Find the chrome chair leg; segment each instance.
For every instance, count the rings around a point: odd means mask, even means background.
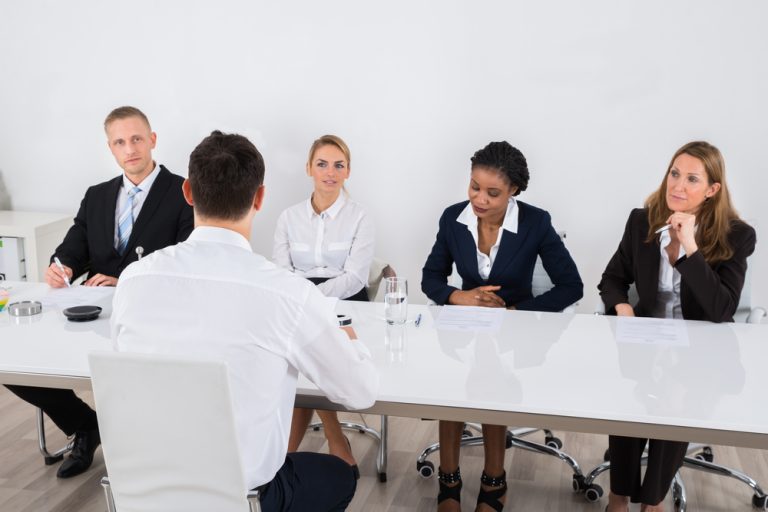
[[[687,467],[730,478],[740,481],[751,488],[753,492],[752,503],[754,507],[763,510],[768,510],[768,496],[754,479],[742,472],[737,470],[695,458],[686,456],[683,461],[683,467]]]
[[[108,477],[103,477],[100,482],[104,492],[107,505],[107,512],[117,512],[115,506],[110,484]]]
[[[260,504],[260,490],[253,490],[248,492],[247,498],[249,505],[249,512],[263,512]]]
[[[387,482],[387,443],[388,417],[385,415],[381,415],[381,433],[372,428],[362,423],[345,422],[340,422],[341,428],[347,431],[355,431],[370,436],[378,443],[377,462],[377,470],[379,482]],[[322,422],[318,422],[309,424],[308,428],[314,431],[318,431],[323,428]]]
[[[51,454],[47,449],[46,436],[45,432],[44,413],[40,408],[36,408],[36,421],[38,436],[38,445],[40,453],[42,454],[46,465],[51,465],[63,459],[64,454],[72,449],[74,442],[73,440],[68,441],[64,447]]]
[[[520,428],[507,431],[506,448],[519,448],[536,453],[552,456],[558,458],[569,466],[573,473],[572,485],[574,492],[583,492],[586,488],[584,483],[585,477],[577,461],[568,454],[558,449],[563,446],[561,441],[553,436],[552,431],[544,430],[546,445],[522,439],[522,437],[541,430],[536,428]],[[440,449],[439,443],[434,443],[423,450],[417,459],[416,468],[422,478],[430,478],[435,472],[434,462],[427,460],[430,455]],[[479,425],[467,423],[460,443],[461,447],[484,445],[484,440],[482,435],[473,436],[467,435],[471,430],[482,431]]]
[[[684,483],[678,471],[675,475],[672,486],[672,491],[674,506],[676,512],[685,512],[687,508],[687,498]]]

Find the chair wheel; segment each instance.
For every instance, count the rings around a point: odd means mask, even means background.
[[[585,477],[582,475],[574,475],[572,479],[572,488],[574,492],[579,493],[584,491],[586,487],[585,482]]]
[[[431,477],[434,473],[434,464],[430,461],[425,461],[423,462],[417,462],[417,470],[422,478],[427,479]]]
[[[674,497],[673,506],[674,510],[679,512],[681,508],[682,504],[681,498],[677,497],[675,499]]]
[[[752,497],[752,506],[761,510],[768,510],[768,495],[759,496],[754,494]]]
[[[362,429],[358,429],[358,432],[361,434],[365,434],[365,430]]]
[[[608,462],[610,459],[610,453],[609,449],[606,449],[603,456],[603,460],[604,462]]]
[[[707,447],[709,446],[703,448],[701,452],[697,453],[694,457],[695,459],[704,461],[712,463],[714,459],[714,456],[711,447]]]
[[[588,486],[584,493],[586,500],[593,503],[598,501],[602,497],[604,493],[602,487],[596,484],[592,484]]]
[[[563,443],[559,438],[555,437],[546,437],[545,440],[545,444],[551,448],[558,449],[556,450],[561,450],[563,446]]]
[[[382,473],[379,473],[378,476],[380,482],[383,483],[387,482],[387,476],[386,472]]]
[[[508,449],[512,448],[513,444],[513,434],[507,430],[505,438],[505,448]]]
[[[45,465],[51,465],[55,464],[60,461],[64,459],[63,453],[62,455],[54,456],[45,456],[44,459]]]

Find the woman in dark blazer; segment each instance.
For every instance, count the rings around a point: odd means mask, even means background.
[[[521,152],[506,142],[492,142],[472,156],[468,200],[448,207],[442,215],[435,243],[423,269],[422,291],[437,304],[468,305],[544,311],[561,311],[582,297],[583,285],[575,264],[552,225],[549,214],[545,211],[516,200],[515,196],[527,188],[529,176],[526,160]],[[477,511],[502,510],[507,488],[504,461],[506,426],[483,425],[485,463],[477,505]],[[460,510],[461,478],[459,468],[459,450],[463,423],[440,420],[439,429],[440,453],[438,510],[442,512]],[[537,257],[541,257],[544,266],[555,287],[538,297],[532,295],[532,276]],[[447,284],[454,262],[463,281],[461,290]]]
[[[646,200],[645,208],[631,211],[620,245],[608,264],[598,287],[608,314],[664,318],[679,318],[717,322],[733,321],[747,270],[747,258],[754,251],[756,239],[754,229],[740,220],[732,206],[725,179],[724,162],[718,148],[701,141],[686,144],[675,153],[659,188]],[[629,501],[643,503],[641,510],[658,512],[663,510],[662,502],[686,453],[688,443],[610,436],[611,486],[608,511],[627,511]],[[649,447],[649,457],[644,478],[640,479],[640,460],[647,443]],[[636,305],[629,305],[628,289],[634,282],[639,299]]]

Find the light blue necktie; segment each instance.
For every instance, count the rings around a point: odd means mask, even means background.
[[[122,210],[118,219],[118,239],[117,250],[120,255],[123,255],[126,249],[128,241],[130,237],[133,225],[133,218],[134,196],[142,190],[139,187],[135,186],[127,193],[127,200]]]

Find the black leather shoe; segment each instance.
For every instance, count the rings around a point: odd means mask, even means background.
[[[80,474],[84,472],[91,466],[95,450],[100,444],[100,437],[98,429],[89,431],[76,431],[73,448],[69,455],[59,468],[57,474],[57,478],[69,478]]]

